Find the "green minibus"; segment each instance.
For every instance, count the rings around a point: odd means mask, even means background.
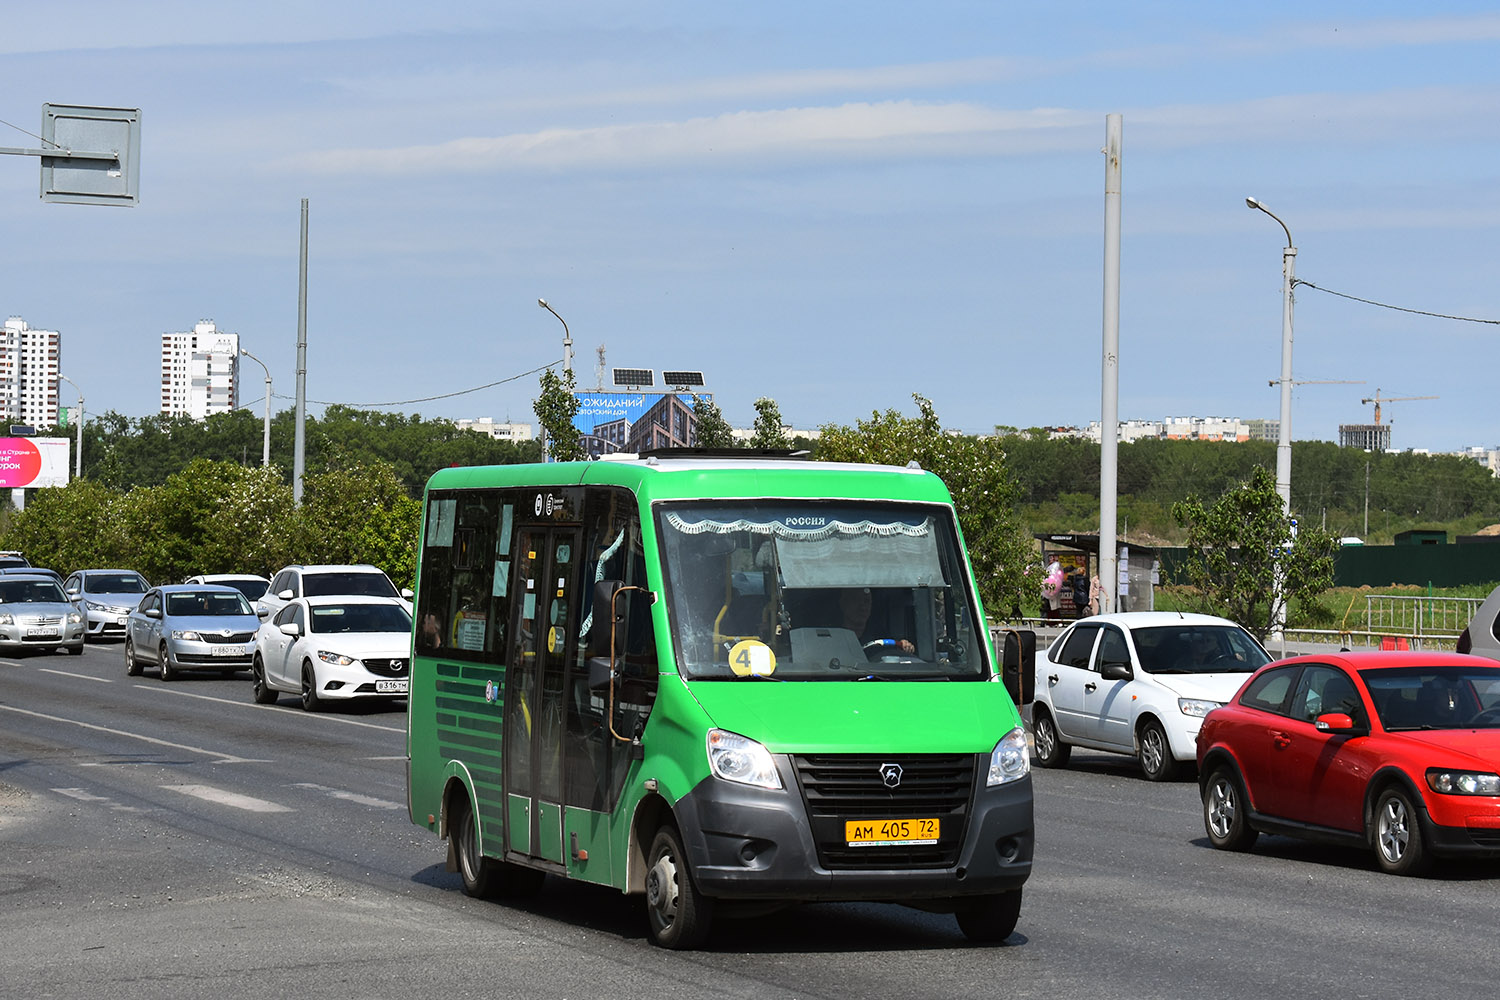
[[[954,915],[970,941],[1003,941],[1015,928],[1034,850],[1032,788],[1025,732],[996,660],[950,495],[939,478],[921,469],[814,462],[749,453],[734,458],[667,450],[587,462],[442,469],[427,482],[416,588],[408,725],[408,804],[411,820],[449,841],[448,864],[470,896],[514,896],[538,892],[547,873],[644,895],[651,939],[665,948],[690,948],[702,943],[715,916],[750,916],[799,901],[888,901]]]

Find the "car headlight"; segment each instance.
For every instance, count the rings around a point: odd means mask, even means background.
[[[79,611],[71,611],[67,617],[67,621],[72,624],[77,624],[83,622],[84,616]],[[4,616],[8,618],[10,616]]]
[[[6,613],[0,613],[0,625],[15,625],[13,615]]]
[[[761,744],[740,735],[712,728],[707,735],[707,751],[711,770],[714,775],[725,780],[771,789],[779,789],[783,787],[771,753]]]
[[[1189,716],[1202,718],[1217,708],[1223,707],[1224,703],[1210,700],[1181,698],[1177,700],[1179,709],[1182,714]]]
[[[193,630],[173,630],[170,634],[171,638],[175,640],[198,641],[203,641],[199,633]]]
[[[1435,769],[1427,769],[1426,779],[1429,786],[1433,791],[1444,794],[1484,796],[1500,796],[1500,775],[1492,773]]]
[[[1027,775],[1030,769],[1029,754],[1024,729],[1020,727],[1016,727],[1006,734],[995,747],[992,753],[986,782],[987,786],[995,786],[1019,779]]]
[[[331,651],[319,650],[317,654],[319,659],[324,662],[336,665],[346,666],[351,665],[357,662],[354,658]]]
[[[84,601],[85,607],[89,610],[108,613],[112,613],[115,609],[106,605],[91,601]]]

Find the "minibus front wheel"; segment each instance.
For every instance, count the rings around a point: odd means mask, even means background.
[[[675,827],[664,825],[655,835],[647,858],[646,899],[651,938],[659,946],[674,950],[691,949],[702,943],[708,933],[712,922],[713,900],[697,891],[680,837]]]
[[[960,929],[970,941],[977,943],[1001,943],[1013,933],[1018,921],[1022,898],[1022,890],[1015,889],[1010,891],[958,901],[955,913]]]

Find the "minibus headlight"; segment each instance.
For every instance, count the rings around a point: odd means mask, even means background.
[[[725,780],[772,789],[779,789],[783,787],[772,756],[763,745],[740,735],[712,728],[707,735],[707,750],[710,766],[714,775]]]
[[[1016,727],[1004,736],[993,750],[986,783],[988,787],[1010,782],[1026,776],[1030,771],[1029,754],[1024,729],[1020,727]]]

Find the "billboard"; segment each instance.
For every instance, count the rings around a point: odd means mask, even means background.
[[[0,437],[0,488],[18,488],[64,486],[68,485],[70,466],[70,440],[65,438],[42,438]]]
[[[574,393],[580,404],[573,423],[580,433],[580,443],[590,459],[614,452],[637,453],[657,448],[694,446],[696,439],[696,423],[693,409],[695,400],[692,393],[579,390]],[[712,400],[712,393],[699,393],[699,399]]]

